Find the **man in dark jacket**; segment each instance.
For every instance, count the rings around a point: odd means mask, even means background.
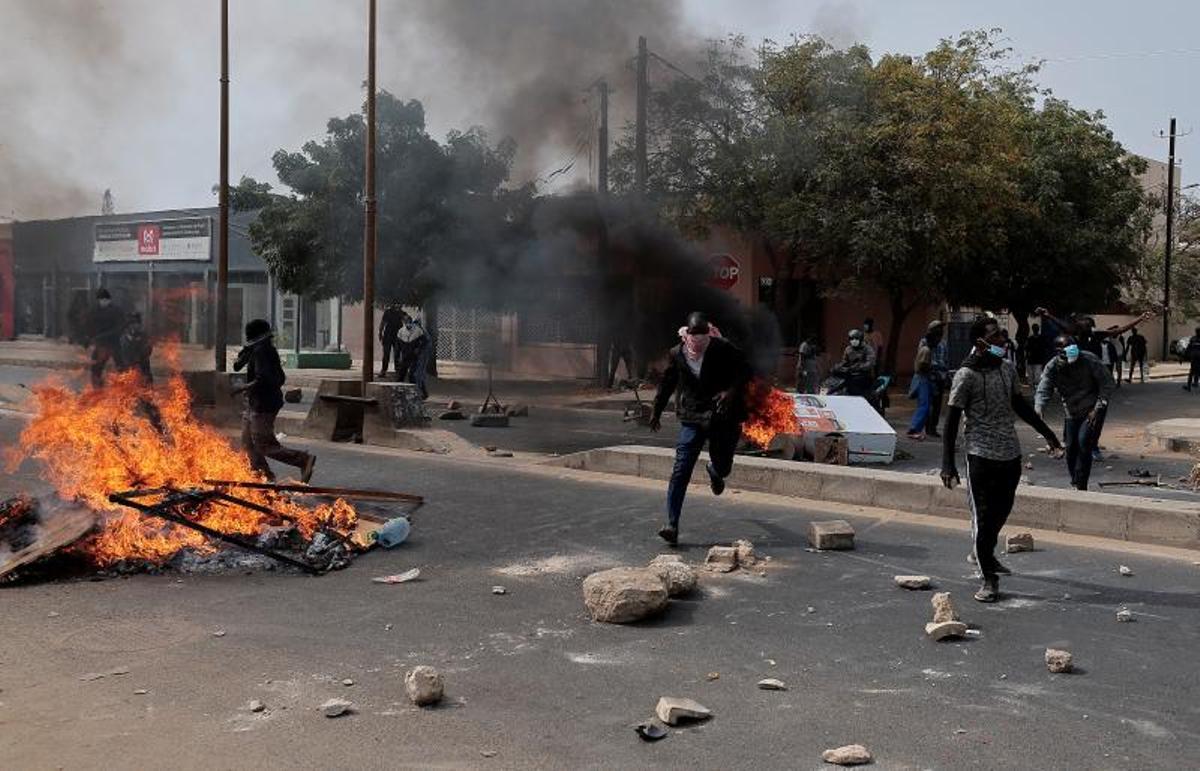
[[[954,376],[948,401],[949,410],[944,431],[941,479],[946,487],[951,489],[960,481],[954,452],[961,419],[965,416],[965,439],[967,488],[971,513],[973,548],[968,560],[977,564],[983,580],[982,586],[974,596],[979,602],[996,602],[999,598],[999,575],[1011,572],[996,559],[994,552],[999,535],[1011,511],[1022,470],[1021,450],[1014,422],[1018,416],[1032,426],[1057,450],[1060,446],[1059,440],[1021,394],[1018,375],[1014,366],[1006,358],[999,326],[993,318],[979,318],[971,326],[974,347]]]
[[[1035,394],[1035,409],[1041,416],[1053,390],[1057,390],[1062,400],[1065,414],[1063,431],[1066,459],[1072,486],[1086,491],[1093,460],[1093,452],[1098,446],[1109,401],[1115,388],[1110,370],[1092,353],[1081,350],[1072,336],[1060,335],[1055,341],[1057,352],[1047,365]]]
[[[120,337],[126,325],[126,313],[113,304],[110,293],[103,287],[97,291],[97,306],[90,312],[87,332],[88,342],[92,346],[91,363],[91,382],[94,389],[102,386],[104,369],[110,360],[119,368]]]
[[[1189,391],[1196,387],[1200,386],[1200,327],[1197,327],[1193,336],[1189,338],[1186,346],[1184,350],[1184,359],[1189,362],[1189,371],[1184,389]]]
[[[1148,354],[1147,339],[1134,328],[1128,341],[1127,349],[1129,364],[1128,382],[1132,383],[1135,366],[1140,371],[1140,382],[1144,384],[1146,379],[1146,365]]]
[[[246,409],[243,414],[242,445],[250,460],[252,468],[270,480],[274,479],[267,457],[302,470],[301,481],[307,483],[311,477],[316,460],[315,456],[303,451],[283,447],[277,440],[274,427],[276,416],[283,405],[282,385],[287,381],[277,350],[273,344],[273,334],[269,323],[262,319],[254,319],[245,326],[246,344],[235,359],[234,370],[246,369],[247,382],[234,388],[234,393],[245,392]]]
[[[677,544],[679,521],[684,500],[694,467],[707,441],[711,460],[706,467],[713,493],[718,496],[724,491],[726,478],[732,470],[733,457],[745,417],[744,392],[751,372],[747,360],[740,349],[720,337],[703,313],[693,312],[679,331],[682,343],[670,350],[667,367],[655,398],[650,427],[654,432],[660,430],[662,414],[674,393],[677,417],[681,425],[667,496],[668,523],[658,531],[659,536],[672,545]]]
[[[404,323],[406,316],[398,302],[392,302],[385,309],[380,320],[378,334],[382,349],[382,359],[379,379],[384,380],[390,362],[394,362],[393,366],[399,375],[401,367],[401,349],[399,339],[399,332]]]
[[[123,371],[131,370],[138,370],[147,385],[153,382],[151,366],[151,357],[153,345],[143,325],[141,314],[136,312],[130,315],[120,338],[119,345],[118,368]]]

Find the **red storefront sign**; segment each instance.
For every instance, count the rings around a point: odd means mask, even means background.
[[[157,255],[161,252],[159,247],[161,235],[161,226],[152,224],[138,225],[138,255]]]

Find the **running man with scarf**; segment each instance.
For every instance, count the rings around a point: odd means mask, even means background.
[[[993,318],[979,318],[971,326],[971,336],[975,341],[974,349],[954,375],[948,402],[949,409],[944,430],[941,480],[950,490],[960,481],[955,459],[955,447],[961,418],[966,415],[965,434],[968,497],[970,506],[973,546],[969,561],[976,563],[983,581],[974,598],[981,602],[996,602],[999,598],[999,575],[1012,573],[993,555],[999,535],[1011,511],[1022,470],[1021,452],[1014,421],[1018,416],[1041,434],[1056,452],[1062,449],[1059,439],[1022,396],[1016,368],[1007,359],[999,324]]]
[[[747,359],[741,350],[721,337],[718,329],[699,311],[688,315],[687,324],[679,329],[680,345],[670,349],[667,368],[656,394],[650,427],[654,431],[660,430],[662,414],[674,393],[676,404],[676,415],[681,424],[667,496],[667,524],[658,531],[659,536],[672,545],[677,544],[679,522],[683,503],[694,467],[707,441],[711,460],[706,466],[712,492],[719,496],[725,489],[725,478],[731,473],[734,453],[745,417],[744,391],[751,374]]]

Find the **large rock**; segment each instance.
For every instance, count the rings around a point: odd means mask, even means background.
[[[651,617],[662,612],[668,603],[668,592],[667,583],[656,569],[623,567],[601,571],[590,575],[583,582],[584,601],[592,618],[596,621],[610,623],[629,623]]]
[[[319,708],[327,718],[333,718],[340,717],[354,711],[353,704],[348,700],[337,698],[332,698],[321,704]]]
[[[931,580],[929,576],[921,575],[895,575],[894,580],[895,584],[902,588],[913,590],[920,590],[929,589],[931,585]]]
[[[958,621],[959,617],[955,609],[949,592],[939,592],[932,596],[931,601],[934,611],[932,622],[936,624],[953,621]]]
[[[752,542],[744,539],[734,541],[733,546],[736,552],[739,567],[749,567],[755,565],[758,560]]]
[[[1034,540],[1032,534],[1027,532],[1023,532],[1007,536],[1006,541],[1006,553],[1029,552],[1034,550]]]
[[[709,550],[706,556],[705,565],[708,569],[717,572],[730,572],[738,567],[737,549],[733,546],[713,546]]]
[[[824,751],[822,758],[825,762],[845,766],[869,764],[873,759],[872,754],[861,744],[852,744]]]
[[[666,585],[669,597],[675,597],[685,595],[693,591],[697,584],[697,576],[695,570],[689,565],[685,563],[679,555],[669,554],[657,555],[650,563],[649,567],[657,572]]]
[[[661,721],[669,725],[675,725],[684,720],[703,720],[712,716],[711,710],[694,700],[688,698],[664,697],[660,698],[656,706],[656,714]]]
[[[967,629],[966,625],[962,622],[958,621],[943,621],[929,623],[925,625],[925,634],[935,641],[940,641],[944,639],[960,638],[966,635]]]
[[[808,540],[813,547],[822,550],[850,550],[854,548],[854,531],[852,526],[844,520],[830,520],[832,521],[810,522],[808,529]]]
[[[444,692],[444,683],[441,675],[435,668],[428,666],[417,666],[405,675],[405,686],[408,697],[416,706],[426,706],[435,704],[443,698]]]
[[[1053,673],[1070,673],[1073,669],[1073,657],[1071,653],[1065,650],[1053,649],[1048,648],[1045,652],[1045,662],[1048,670]]]

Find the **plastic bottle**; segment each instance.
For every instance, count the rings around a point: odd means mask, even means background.
[[[382,547],[390,549],[404,542],[410,533],[412,526],[406,517],[400,516],[387,521],[375,534],[375,538]]]

